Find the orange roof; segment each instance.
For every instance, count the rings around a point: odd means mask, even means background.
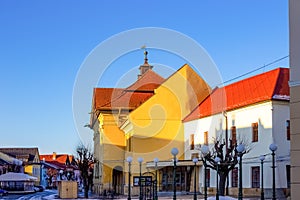
[[[120,96],[123,92],[124,94],[124,89],[118,88],[94,88],[94,94],[93,101],[94,107],[95,109],[99,109],[108,103],[113,99]]]
[[[149,69],[134,83],[130,86],[125,89],[128,90],[150,90],[152,91],[158,87],[164,80],[164,78],[163,78],[152,70],[150,69]]]
[[[221,88],[217,88],[202,102],[184,119],[184,122],[190,121],[201,118],[209,116],[224,111],[235,109],[268,100],[281,100],[288,101],[290,96],[289,91],[289,87],[288,83],[289,77],[289,68],[278,68],[249,78],[248,78],[226,86]]]
[[[55,161],[62,164],[65,164],[68,157],[69,157],[69,161],[71,162],[73,158],[73,155],[63,154],[56,154],[55,156],[52,154],[46,154],[44,155],[40,155],[40,160],[45,160],[46,162],[50,162]],[[55,159],[52,158],[56,157],[55,158]]]
[[[142,75],[137,81],[130,86],[124,89],[120,88],[94,88],[93,107],[95,109],[111,109],[115,107],[121,107],[130,109],[134,109],[151,97],[154,93],[154,89],[155,89],[165,80],[153,71],[149,69],[149,70]]]

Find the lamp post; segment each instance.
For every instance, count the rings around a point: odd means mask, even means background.
[[[263,164],[265,157],[264,155],[261,155],[259,158],[261,162],[261,200],[264,200],[264,186],[263,183],[264,185],[263,176]]]
[[[203,156],[204,172],[204,199],[207,200],[207,179],[206,168],[207,170],[206,166],[207,168],[206,161],[206,156],[208,155],[209,151],[209,147],[207,145],[203,145],[201,148],[201,151]]]
[[[176,156],[178,153],[179,152],[177,148],[172,148],[171,153],[173,156],[174,163],[173,172],[173,200],[176,200]]]
[[[142,200],[143,198],[142,183],[142,166],[143,158],[139,157],[138,159],[140,171],[139,180],[140,194],[139,199]]]
[[[155,168],[155,191],[154,200],[158,200],[157,189],[157,180],[158,182],[157,177],[157,165],[159,161],[159,159],[158,158],[154,158]]]
[[[219,200],[219,186],[218,188],[219,184],[218,177],[219,176],[218,172],[219,174],[219,167],[221,159],[219,157],[215,157],[215,159],[214,160],[217,166],[216,182],[216,200]]]
[[[236,147],[237,153],[238,151],[239,161],[239,184],[238,199],[241,200],[243,199],[243,193],[242,189],[243,191],[242,178],[242,157],[245,150],[245,148],[244,144],[240,144]]]
[[[193,160],[192,160],[194,164],[194,200],[197,200],[196,187],[196,165],[198,161],[198,158],[193,158]]]
[[[277,149],[277,145],[274,143],[272,143],[269,147],[269,148],[272,152],[272,175],[273,179],[272,184],[272,200],[276,200],[275,184],[275,152]]]
[[[131,200],[131,167],[132,157],[128,156],[130,157],[127,157],[127,160],[129,169],[128,173],[129,171],[128,176],[128,198],[126,199]]]

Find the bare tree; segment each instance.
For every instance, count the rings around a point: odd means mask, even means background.
[[[232,142],[232,140],[229,140],[229,144],[226,144],[225,140],[222,144],[221,139],[221,138],[215,140],[213,148],[205,157],[207,162],[206,165],[210,168],[214,170],[217,170],[217,164],[218,166],[218,174],[220,178],[219,181],[219,195],[224,196],[225,194],[226,182],[228,178],[229,172],[235,168],[236,164],[238,164],[238,160],[239,154],[237,150],[237,143]],[[249,152],[251,148],[249,144],[246,140],[240,139],[238,144],[243,144],[245,147],[245,151],[241,153],[242,155]],[[216,156],[220,158],[220,162],[218,165],[215,161]]]
[[[76,152],[77,154],[75,159],[76,161],[76,163],[81,173],[81,178],[83,182],[84,192],[84,197],[87,198],[88,198],[88,192],[90,188],[92,185],[92,171],[91,169],[94,162],[93,152],[87,147],[82,144],[81,144],[76,148]]]

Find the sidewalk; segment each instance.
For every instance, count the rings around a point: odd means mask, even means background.
[[[99,200],[103,199],[108,200],[112,198],[104,198],[97,195],[93,194],[90,193],[88,199],[84,198],[81,193],[78,195],[78,199],[83,200]],[[176,198],[178,200],[186,200],[193,199],[193,195],[189,194],[190,195],[177,195]],[[220,195],[219,200],[237,200],[237,198],[236,197],[224,196],[226,197]],[[171,195],[167,196],[158,196],[158,200],[173,200],[173,196]],[[46,200],[55,199],[61,199],[56,195],[58,194],[54,194],[45,198],[45,197],[42,199],[48,199]],[[122,200],[126,200],[129,198],[125,195],[119,195],[121,196],[117,196],[113,199]],[[262,198],[258,197],[244,197],[243,200],[259,200]],[[197,195],[197,199],[199,200],[203,200],[204,199],[203,195]],[[131,199],[133,200],[137,200],[140,198],[137,196],[131,196]],[[215,196],[210,196],[209,195],[208,200],[215,200]],[[279,198],[276,200],[286,200],[286,198]],[[267,200],[270,198],[264,198]]]
[[[195,196],[191,195],[177,195],[176,198],[178,200],[185,200],[194,199],[193,197]],[[173,196],[172,195],[170,196],[158,196],[158,200],[173,200]],[[227,196],[225,197],[221,196],[220,195],[219,200],[236,200],[238,199],[233,197]],[[121,196],[117,196],[113,199],[122,200],[126,200],[129,198],[125,195],[119,195]],[[104,198],[94,195],[91,194],[88,199],[106,199]],[[249,198],[247,197],[242,198],[245,200],[259,200],[262,198],[258,197],[253,197]],[[204,199],[203,195],[197,195],[197,200],[202,200]],[[131,199],[133,200],[137,200],[140,198],[137,196],[131,196]],[[209,195],[208,200],[215,200],[215,196],[210,196]],[[79,197],[79,199],[84,199],[80,197]],[[109,198],[105,198],[107,199],[105,200],[109,200]]]

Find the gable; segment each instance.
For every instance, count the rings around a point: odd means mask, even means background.
[[[194,111],[189,114],[184,120],[185,122],[219,113],[225,111],[231,110],[261,102],[269,100],[289,100],[289,88],[288,84],[289,76],[289,69],[285,68],[279,68],[248,78],[242,80],[224,87],[213,90],[212,94],[197,106]]]
[[[181,120],[195,108],[203,99],[207,97],[210,92],[210,87],[206,83],[190,66],[186,64],[174,73],[167,79],[155,90],[155,94],[140,106],[130,113],[129,118],[133,125],[135,130],[135,134],[148,134],[154,133],[158,131],[162,133],[167,121],[174,123],[174,129],[177,125],[177,130],[181,130],[180,129]]]

